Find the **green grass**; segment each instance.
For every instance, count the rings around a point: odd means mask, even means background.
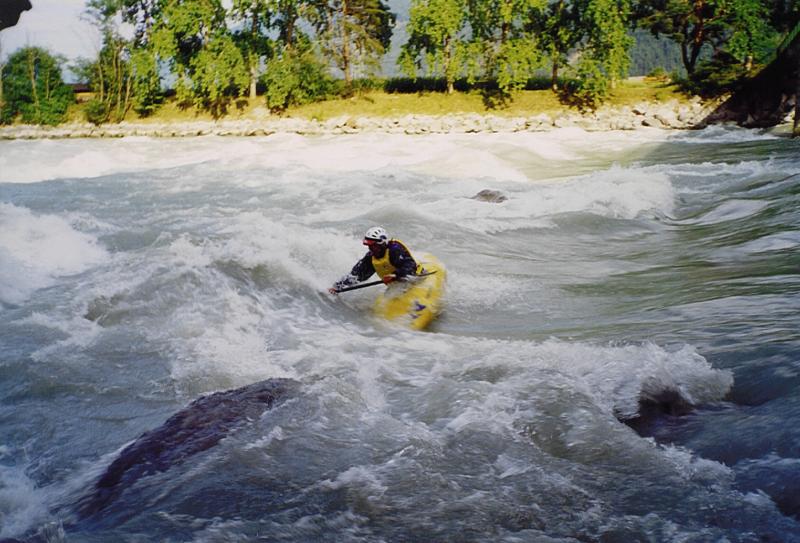
[[[549,90],[525,90],[514,92],[509,100],[500,100],[497,93],[471,90],[448,95],[442,92],[429,91],[414,93],[387,92],[382,90],[365,90],[349,98],[337,98],[290,108],[282,116],[323,121],[335,117],[370,117],[391,118],[409,115],[488,114],[504,117],[529,116],[544,113],[551,114],[577,110],[562,103],[556,93]],[[615,88],[606,105],[613,108],[645,102],[687,101],[688,97],[680,93],[674,85],[647,78],[637,78],[624,81]],[[214,120],[210,113],[192,108],[180,108],[173,99],[168,99],[151,117],[140,118],[132,111],[127,114],[126,121],[163,124]],[[234,120],[263,119],[266,114],[266,104],[261,96],[254,101],[240,99],[231,105],[227,114],[219,120]],[[70,109],[69,121],[83,121],[82,103],[78,103]],[[83,95],[78,100],[85,103],[89,96]]]
[[[496,96],[476,90],[455,93],[451,95],[439,92],[401,93],[389,93],[373,90],[346,99],[342,98],[290,108],[284,115],[299,118],[323,120],[340,116],[396,117],[413,114],[426,115],[469,114],[489,114],[508,117],[563,112],[572,109],[560,101],[556,93],[550,90],[524,90],[513,93],[510,100],[500,101]],[[648,79],[632,79],[621,83],[612,93],[606,105],[614,107],[637,104],[644,101],[653,102],[666,102],[672,100],[687,101],[688,97],[680,93],[674,85]]]

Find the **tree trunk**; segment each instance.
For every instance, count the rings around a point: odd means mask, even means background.
[[[453,78],[451,74],[452,52],[452,42],[448,37],[445,41],[444,54],[444,71],[447,87],[447,94],[451,96],[454,92],[454,83]]]
[[[346,88],[349,92],[352,86],[351,60],[348,15],[349,15],[349,6],[346,0],[342,2],[342,20],[341,24],[342,26],[342,67],[344,74]]]
[[[259,57],[255,52],[251,51],[248,56],[249,58],[250,78],[249,97],[252,102],[257,98],[257,89],[258,67]],[[258,17],[256,9],[257,7],[254,1],[252,6],[253,12],[253,18],[251,26],[251,43],[258,39]]]
[[[2,112],[5,105],[4,99],[3,86],[3,77],[4,63],[0,62],[0,118],[2,118]],[[0,42],[0,60],[2,59],[2,42]]]
[[[688,51],[688,45],[685,41],[680,44],[681,54],[682,61],[685,68],[688,76],[692,76],[694,67],[690,61]]]
[[[37,116],[41,116],[41,110],[37,86],[35,76],[35,60],[33,52],[29,52],[28,57],[28,61],[29,75],[32,93],[34,99],[34,103],[37,114]]]
[[[558,60],[554,56],[551,75],[551,87],[554,92],[557,92],[559,89],[558,81],[559,69],[559,64]]]
[[[795,110],[792,137],[800,137],[800,45],[796,45],[795,58]]]
[[[287,19],[286,23],[285,34],[285,47],[287,51],[292,49],[294,40],[294,18],[290,19]]]
[[[258,62],[258,56],[252,53],[251,52],[250,65],[250,80],[249,97],[251,101],[256,100],[257,96],[257,86],[258,72],[257,68]]]

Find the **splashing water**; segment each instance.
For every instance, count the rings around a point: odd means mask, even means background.
[[[79,541],[545,541],[800,541],[798,460],[800,276],[800,163],[797,141],[751,131],[714,128],[697,132],[585,133],[569,129],[545,134],[303,137],[86,140],[0,142],[0,432],[0,537]],[[325,290],[363,255],[360,235],[379,223],[415,251],[434,253],[449,269],[444,313],[426,333],[396,329],[370,315],[376,287],[331,297]],[[285,403],[225,426],[225,435],[204,436],[215,415],[197,403],[187,409],[186,438],[198,452],[132,480],[88,519],[76,509],[126,445],[160,425],[202,395],[278,378],[298,383]],[[492,202],[473,197],[485,188],[506,197]],[[179,458],[181,449],[161,452],[159,458]]]

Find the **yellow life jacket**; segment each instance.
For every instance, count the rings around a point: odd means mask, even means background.
[[[394,242],[400,244],[411,256],[410,252],[403,242],[396,239],[392,239],[387,244],[387,248],[382,257],[377,258],[373,255],[371,258],[373,266],[377,275],[382,279],[386,276],[396,272],[396,268],[390,261],[390,252],[388,248],[389,243]],[[421,273],[421,265],[414,259],[417,264],[416,274]]]

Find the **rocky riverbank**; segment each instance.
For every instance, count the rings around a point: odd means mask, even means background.
[[[591,113],[582,113],[572,110],[556,114],[542,113],[529,116],[508,117],[490,114],[407,115],[400,117],[374,117],[342,116],[323,121],[263,115],[258,118],[228,120],[163,123],[149,122],[126,122],[96,126],[88,123],[65,124],[55,127],[16,125],[0,127],[0,139],[81,138],[112,138],[134,136],[159,137],[188,137],[209,135],[226,136],[262,136],[280,133],[311,135],[354,134],[364,132],[418,134],[443,133],[481,133],[538,132],[559,128],[576,127],[589,131],[634,130],[644,127],[667,129],[692,129],[705,127],[709,116],[719,104],[704,102],[696,98],[688,102],[643,103],[633,106],[603,108]]]

